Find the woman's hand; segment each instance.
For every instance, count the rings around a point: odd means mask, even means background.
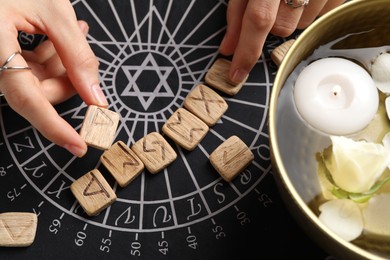
[[[220,53],[224,55],[233,55],[232,63],[229,76],[232,81],[238,83],[244,80],[257,62],[261,55],[264,43],[269,33],[282,37],[286,37],[290,35],[297,29],[304,29],[310,24],[319,16],[344,3],[344,0],[312,0],[305,6],[294,8],[283,0],[230,0],[228,4],[227,13],[227,30],[220,47]],[[298,3],[303,0],[295,0],[291,3]]]
[[[84,22],[78,22],[72,6],[69,0],[15,0],[11,1],[1,0],[0,16],[0,66],[14,53],[20,51],[20,46],[17,40],[18,31],[34,34],[46,34],[49,40],[45,41],[33,51],[25,51],[20,55],[16,55],[7,66],[16,66],[20,67],[29,66],[32,70],[5,70],[0,73],[0,90],[4,95],[10,107],[26,119],[44,136],[49,140],[63,147],[80,158],[87,152],[87,146],[78,133],[56,112],[53,105],[63,101],[77,93],[89,105],[93,104],[104,107],[109,106],[99,85],[98,72],[98,62],[86,40],[85,36],[88,30],[88,25]]]

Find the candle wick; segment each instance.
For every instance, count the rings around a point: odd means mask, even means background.
[[[341,89],[341,86],[337,85],[333,86],[332,90],[332,94],[335,96],[336,96],[340,93]]]

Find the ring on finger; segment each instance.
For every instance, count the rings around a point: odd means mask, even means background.
[[[293,8],[297,8],[307,6],[309,4],[309,0],[284,0],[286,4]]]
[[[7,66],[16,55],[21,55],[21,52],[19,51],[15,52],[4,62],[4,63],[0,68],[0,73],[4,71],[11,70],[31,70],[31,68],[26,66]],[[0,97],[4,95],[4,94],[0,92]]]

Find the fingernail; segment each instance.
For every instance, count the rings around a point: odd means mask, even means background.
[[[82,31],[85,36],[87,36],[89,31],[89,27],[87,24],[83,27],[85,28],[82,28]]]
[[[236,69],[231,77],[231,81],[233,81],[235,83],[240,83],[242,82],[248,77],[249,73],[245,70],[240,69]]]
[[[78,157],[82,157],[86,154],[87,150],[86,148],[81,147],[73,145],[72,145],[66,144],[68,145],[64,145],[64,148],[74,155]]]
[[[102,90],[98,84],[95,84],[91,86],[92,92],[96,100],[97,105],[100,106],[104,107],[108,106],[108,102]]]
[[[89,25],[84,21],[80,21],[79,24],[79,26],[81,30],[85,36],[88,34],[89,29]]]

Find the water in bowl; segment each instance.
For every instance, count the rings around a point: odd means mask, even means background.
[[[316,60],[329,57],[342,57],[353,61],[370,71],[372,62],[380,53],[390,52],[390,46],[371,46],[362,48],[346,49],[337,49],[333,47],[349,37],[353,37],[357,34],[350,34],[319,47],[313,52],[311,56],[299,63],[286,80],[284,87],[282,88],[278,99],[276,125],[278,143],[284,145],[279,147],[280,154],[285,167],[283,168],[288,169],[290,180],[301,197],[309,206],[315,214],[319,215],[319,206],[327,200],[329,196],[324,188],[322,178],[319,174],[321,165],[318,159],[318,154],[330,147],[331,143],[329,135],[321,132],[308,125],[301,117],[295,108],[293,94],[294,83],[300,73],[307,65]],[[384,106],[384,102],[385,94],[380,93],[381,104],[376,117],[370,125],[358,133],[348,136],[354,139],[365,139],[368,141],[380,142],[385,134],[390,131],[390,124]],[[389,245],[390,239],[390,232],[380,234],[366,230],[361,236],[351,242],[369,251],[389,257],[390,253]],[[390,181],[383,190],[390,192]],[[370,31],[360,33],[367,34],[373,33]]]

